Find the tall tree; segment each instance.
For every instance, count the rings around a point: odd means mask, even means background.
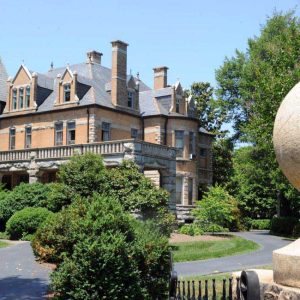
[[[292,188],[279,170],[275,157],[272,140],[273,126],[277,110],[282,100],[289,91],[300,79],[300,21],[292,11],[286,14],[276,13],[270,17],[262,28],[259,36],[248,40],[248,48],[245,54],[237,50],[235,57],[225,59],[223,66],[215,73],[218,84],[216,93],[227,111],[227,120],[233,122],[237,139],[251,143],[260,154],[259,160],[253,160],[254,171],[260,173],[258,180],[264,181],[279,197],[282,202],[289,202],[298,201],[298,193]]]

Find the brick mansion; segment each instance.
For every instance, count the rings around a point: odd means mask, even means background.
[[[57,169],[73,155],[89,152],[101,154],[107,167],[114,167],[125,159],[134,160],[140,168],[155,184],[168,190],[170,194],[170,208],[179,210],[183,207],[191,207],[197,199],[199,186],[212,184],[212,162],[211,147],[213,136],[201,127],[195,115],[195,105],[192,97],[186,97],[179,81],[171,85],[168,84],[167,74],[168,68],[164,66],[154,68],[153,89],[144,83],[139,76],[127,75],[127,52],[128,44],[118,40],[112,42],[112,62],[111,69],[103,66],[101,62],[102,53],[95,51],[88,52],[82,63],[58,68],[51,67],[45,74],[32,71],[22,64],[14,77],[8,77],[4,64],[0,60],[0,182],[11,188],[22,182],[55,182]]]

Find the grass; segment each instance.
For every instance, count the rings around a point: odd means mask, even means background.
[[[201,260],[213,258],[218,258],[226,256],[249,252],[259,249],[259,245],[252,241],[247,240],[239,237],[233,236],[228,236],[228,238],[223,240],[213,241],[203,241],[180,243],[173,243],[169,245],[171,245],[174,261],[175,262],[179,262]]]
[[[9,244],[5,242],[1,241],[0,242],[0,248],[2,248],[8,246]]]

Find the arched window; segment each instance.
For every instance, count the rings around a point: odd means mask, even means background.
[[[19,109],[23,109],[24,105],[24,89],[23,87],[19,89]]]
[[[15,88],[13,89],[12,98],[12,110],[16,110],[17,108],[17,89]]]

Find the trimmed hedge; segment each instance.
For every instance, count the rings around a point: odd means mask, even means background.
[[[19,239],[25,236],[30,235],[35,233],[37,229],[49,216],[54,214],[45,208],[39,208],[41,207],[35,208],[29,207],[21,210],[13,214],[8,221],[6,225],[6,231],[11,239]]]
[[[298,222],[298,219],[293,217],[276,217],[271,220],[270,231],[273,234],[279,235],[290,236],[294,233],[293,232],[295,226]]]

